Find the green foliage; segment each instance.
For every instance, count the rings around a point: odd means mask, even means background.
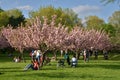
[[[116,33],[114,38],[113,36],[112,39],[112,43],[114,44],[115,48],[115,50],[120,50],[120,33]]]
[[[21,11],[17,9],[14,9],[6,11],[7,15],[8,13],[9,19],[9,23],[12,27],[13,25],[13,28],[15,28],[22,23],[24,24],[25,22],[25,17],[23,16]]]
[[[7,14],[5,13],[7,12],[0,12],[0,27],[5,26],[9,23],[9,18]]]
[[[115,37],[116,31],[115,27],[109,24],[103,24],[101,27],[102,31],[103,30],[108,34],[109,34],[110,37]]]
[[[115,31],[116,29],[115,37],[113,37],[113,42],[115,45],[120,45],[120,11],[116,11],[111,15],[113,16],[109,17],[109,25],[110,23],[113,27],[114,25]],[[119,46],[119,47],[120,47],[120,46]]]
[[[119,11],[115,11],[112,15],[113,16],[109,17],[109,23],[115,27],[117,28],[115,29],[120,31],[119,28],[120,30],[120,9]]]
[[[103,20],[96,16],[89,16],[85,18],[86,20],[86,24],[88,29],[93,29],[100,30],[102,25],[104,24],[104,20]]]
[[[17,9],[13,9],[11,10],[5,11],[0,8],[0,27],[4,26],[5,27],[9,24],[10,25],[14,28],[18,27],[18,25],[22,24],[20,23],[25,24],[25,17],[23,16],[21,11]]]
[[[52,17],[50,16],[56,15],[57,16],[55,22],[57,26],[60,22],[62,25],[69,26],[67,27],[71,28],[76,25],[82,26],[81,25],[81,21],[78,17],[77,14],[76,14],[70,9],[64,9],[64,10],[61,8],[55,8],[51,6],[47,6],[49,7],[41,7],[38,11],[34,11],[30,12],[30,18],[35,18],[36,16],[41,18],[42,21],[43,16],[46,16],[48,20],[48,21],[52,19]],[[50,23],[49,21],[48,23]]]

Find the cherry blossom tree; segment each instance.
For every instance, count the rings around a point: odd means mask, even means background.
[[[54,50],[56,52],[58,50],[69,50],[73,51],[77,54],[80,50],[86,49],[90,49],[92,46],[95,49],[101,50],[105,49],[109,49],[110,47],[110,43],[108,35],[103,31],[97,31],[93,29],[91,30],[84,29],[76,26],[69,32],[68,33],[68,29],[64,27],[64,26],[59,23],[59,25],[57,26],[55,26],[55,20],[56,16],[54,14],[50,23],[48,23],[48,21],[46,17],[43,17],[44,21],[43,25],[40,20],[38,18],[31,20],[31,24],[30,25],[26,25],[26,27],[22,27],[22,25],[16,29],[12,29],[12,28],[8,26],[8,28],[4,28],[2,31],[2,35],[6,38],[10,45],[16,49],[17,49],[23,54],[24,49],[29,48],[39,49],[41,50],[43,54],[48,50]]]
[[[104,49],[109,50],[111,45],[110,42],[108,35],[104,32],[102,31],[97,31],[93,29],[91,30],[82,29],[79,27],[74,27],[74,29],[64,38],[63,43],[61,47],[67,49],[68,49],[75,52],[77,56],[78,54],[81,50],[86,49],[90,50],[92,46],[94,48],[92,49],[102,50]]]
[[[24,49],[29,48],[33,48],[38,49],[39,47],[40,40],[41,40],[39,35],[40,31],[39,33],[40,28],[39,23],[35,22],[32,22],[34,23],[30,26],[23,27],[21,26],[16,29],[12,29],[12,27],[8,26],[8,28],[4,28],[2,31],[2,34],[7,40],[12,47],[20,51],[22,54],[23,56],[23,53]],[[24,61],[24,58],[23,59]]]
[[[0,49],[4,49],[5,48],[10,47],[10,45],[6,38],[0,33]]]

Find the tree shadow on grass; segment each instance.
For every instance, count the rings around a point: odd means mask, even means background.
[[[63,78],[75,79],[84,78],[82,79],[89,78],[102,78],[100,77],[105,78],[114,78],[110,76],[97,76],[90,74],[85,74],[85,73],[81,75],[69,73],[70,72],[57,72],[57,71],[53,73],[43,73],[39,72],[41,73],[27,74],[27,73],[23,75],[15,75],[18,77],[25,77],[23,76],[30,77],[28,76],[33,77],[31,76],[36,77],[34,76],[38,77],[51,78],[63,79],[61,78],[65,79]]]
[[[0,72],[0,75],[3,75],[5,73]]]
[[[115,69],[120,69],[120,65],[113,64],[107,65],[109,64],[85,64],[83,65],[78,65],[78,67],[85,68],[85,67],[92,68],[101,68],[110,69],[117,70]]]
[[[120,55],[111,55],[110,58],[112,60],[120,60]]]
[[[9,70],[7,71],[6,69],[5,71],[1,71],[2,73],[9,72],[23,72],[25,71],[19,70]]]
[[[4,68],[0,68],[0,72],[4,73],[7,72],[23,72],[21,69],[21,67],[8,67]]]
[[[40,70],[58,70],[55,68],[43,68]]]
[[[8,70],[13,69],[20,69],[22,67],[3,67],[5,68],[0,68],[1,69],[10,69]]]

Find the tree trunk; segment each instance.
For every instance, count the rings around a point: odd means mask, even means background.
[[[45,54],[44,52],[42,57],[41,55],[42,59],[42,62],[40,63],[42,63],[40,67],[42,67],[44,63],[46,55]]]
[[[61,52],[61,57],[63,57],[63,50],[59,51]]]
[[[54,55],[55,60],[57,60],[57,57],[56,52],[55,50]]]
[[[20,47],[21,58],[23,62],[27,62],[26,61],[24,57],[23,49],[21,48]]]
[[[25,62],[26,64],[26,60],[25,60],[23,52],[21,53],[21,57],[24,63]]]
[[[76,52],[76,57],[79,61],[80,57],[80,53],[78,52]]]

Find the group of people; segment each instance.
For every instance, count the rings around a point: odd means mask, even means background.
[[[51,59],[48,57],[47,57],[43,54],[42,53],[40,50],[35,50],[31,52],[30,55],[32,62],[31,60],[31,64],[28,64],[24,69],[24,70],[28,70],[30,68],[34,70],[39,70],[42,65],[43,67],[43,62],[46,61],[46,65],[48,63],[50,63]],[[60,66],[64,66],[64,62],[68,62],[66,63],[72,67],[76,67],[78,63],[78,61],[75,54],[73,56],[70,60],[70,58],[67,52],[65,52],[64,59],[62,59],[58,60],[57,66],[59,67]],[[91,49],[92,50],[84,49],[82,54],[83,56],[84,63],[85,62],[89,62],[90,55],[91,57],[93,54],[93,50]],[[95,59],[99,58],[98,57],[98,51],[96,50],[94,50]],[[108,57],[106,55],[106,52],[104,52],[105,54],[104,53],[106,60]]]
[[[42,53],[40,50],[32,50],[32,52],[29,54],[31,58],[31,63],[25,66],[24,70],[27,70],[30,69],[30,68],[34,70],[39,70],[41,66],[42,67],[43,66],[43,63],[46,65],[46,64],[50,63],[50,61],[51,59],[49,57],[45,56],[45,54]],[[44,62],[45,62],[45,63]]]
[[[65,60],[69,66],[70,64],[71,66],[72,67],[76,67],[78,62],[78,61],[75,54],[73,56],[70,60],[70,58],[66,50],[65,52],[64,59],[62,61],[61,58],[58,62],[57,66],[61,65],[62,67],[64,63]],[[84,62],[86,63],[87,61],[88,63],[91,55],[92,57],[93,53],[93,49],[91,48],[90,50],[86,49],[84,49],[82,53]],[[94,50],[95,59],[99,58],[98,57],[98,53],[97,50]]]
[[[95,59],[98,59],[98,52],[99,51],[90,49],[88,50],[89,49],[84,49],[83,52],[83,56],[84,62],[89,62],[90,56],[94,55],[93,54],[94,52]]]
[[[92,56],[94,52],[95,58],[96,60],[98,57],[98,51],[97,50],[93,50],[93,48],[90,49],[88,50],[89,49],[84,49],[82,53],[84,62],[87,63],[85,62],[89,62],[90,58],[90,56]],[[76,55],[73,55],[73,56],[70,61],[70,58],[67,52],[65,52],[64,59],[64,60],[62,60],[58,61],[58,64],[64,64],[63,63],[65,59],[67,63],[67,64],[73,66],[77,67],[76,66],[78,61],[77,60]],[[60,63],[60,62],[61,62],[62,63]]]
[[[64,59],[62,59],[58,60],[58,62],[57,67],[62,66],[63,67],[64,66],[64,62],[68,62],[66,63],[72,67],[76,67],[77,65],[77,59],[75,55],[74,54],[72,58],[71,59],[71,61],[69,56],[67,52],[66,54],[65,52]]]
[[[13,62],[17,62],[15,63],[20,62],[21,62],[21,57],[20,56],[16,57],[16,55],[13,59]]]
[[[40,61],[43,55],[41,51],[39,50],[32,50],[32,52],[30,52],[31,61],[32,60],[37,59],[37,60],[40,65]]]
[[[42,54],[40,50],[32,50],[29,55],[30,55],[31,59],[31,63],[25,66],[24,70],[26,71],[27,70],[31,68],[31,69],[35,70],[39,70],[40,68],[41,63],[42,59],[40,58],[42,58]]]

